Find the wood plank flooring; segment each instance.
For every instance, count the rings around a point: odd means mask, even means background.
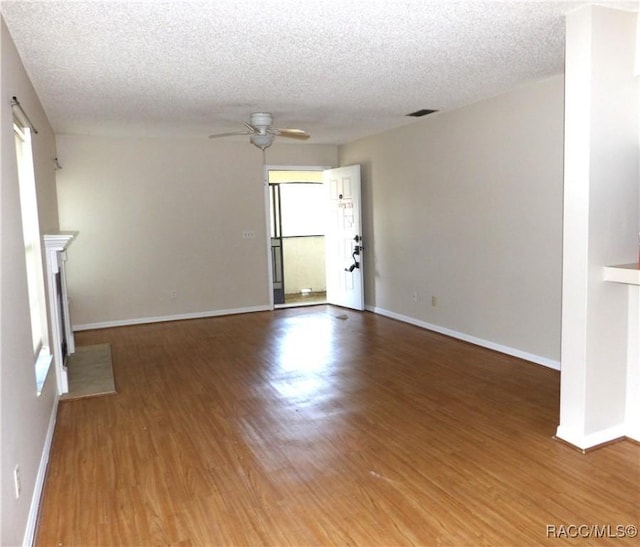
[[[522,545],[557,544],[637,545],[637,538],[547,538],[547,527],[594,525],[614,527],[640,523],[640,446],[625,440],[583,455],[553,438],[558,420],[559,372],[368,313],[318,306],[225,317],[78,332],[77,344],[110,343],[118,395],[61,403],[41,508],[37,539],[38,546],[105,545]]]

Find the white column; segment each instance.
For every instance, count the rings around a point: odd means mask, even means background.
[[[584,449],[627,435],[629,308],[626,287],[603,280],[603,268],[607,265],[636,261],[640,211],[639,166],[638,83],[634,76],[636,14],[598,6],[586,6],[567,15],[565,91],[565,180],[563,248],[563,289],[560,422],[557,437]]]
[[[630,285],[628,290],[629,294],[628,333],[629,331],[628,350],[627,397],[626,398],[626,436],[640,442],[640,286],[634,286]]]

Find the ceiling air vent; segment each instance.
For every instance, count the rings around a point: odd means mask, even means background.
[[[411,117],[422,117],[427,115],[433,113],[437,112],[437,110],[427,109],[422,109],[412,113],[406,114],[406,116]]]

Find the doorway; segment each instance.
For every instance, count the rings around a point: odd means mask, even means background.
[[[325,238],[326,220],[326,200],[322,168],[313,169],[291,170],[280,168],[267,168],[273,289],[273,299],[275,307],[299,306],[326,303]]]

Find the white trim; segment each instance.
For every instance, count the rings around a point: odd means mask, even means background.
[[[30,547],[34,544],[35,535],[41,499],[43,491],[55,428],[56,423],[59,398],[58,394],[56,393],[43,448],[35,483],[23,541],[23,546]]]
[[[47,281],[50,319],[49,319],[52,337],[50,344],[54,358],[58,395],[69,392],[67,372],[62,353],[64,326],[69,327],[69,308],[66,284],[65,263],[67,258],[66,250],[70,244],[78,235],[78,231],[48,233],[43,236],[46,253]],[[70,354],[75,350],[75,345],[72,339],[71,331],[67,330],[67,349]],[[59,300],[55,275],[60,273],[61,288],[62,292]]]
[[[267,172],[271,170],[278,171],[322,171],[327,169],[331,169],[333,167],[327,166],[316,165],[308,166],[310,165],[302,166],[283,165],[269,164],[265,164],[265,171]],[[267,177],[267,183],[268,181],[268,175]]]
[[[556,370],[560,370],[560,362],[510,347],[499,344],[426,322],[381,308],[368,305],[364,308],[368,311],[420,327],[432,331],[436,332],[502,353],[535,363]]]
[[[640,319],[640,287],[629,285],[628,292],[627,345],[627,367],[625,417],[627,433],[627,437],[640,442]]]
[[[35,371],[37,395],[40,396],[49,372],[51,364],[54,358],[53,354],[50,351],[49,347],[43,346],[38,354],[35,365]]]
[[[636,423],[632,422],[626,424],[625,435],[628,438],[640,443],[640,429]]]
[[[556,437],[568,443],[573,445],[582,450],[586,450],[608,442],[622,438],[626,436],[625,426],[623,424],[589,434],[585,434],[559,425],[556,432]]]
[[[164,322],[193,319],[231,315],[267,311],[271,311],[268,305],[266,306],[259,306],[221,310],[215,310],[165,316],[136,318],[120,320],[73,325],[73,330],[78,331],[135,325],[160,322]]]
[[[270,196],[270,192],[268,176],[269,169],[268,165],[264,165],[263,172],[263,196],[265,207],[266,240],[267,256],[267,275],[269,298],[269,309],[274,310],[275,306],[273,284],[273,264],[272,253],[271,230],[271,217]]]

